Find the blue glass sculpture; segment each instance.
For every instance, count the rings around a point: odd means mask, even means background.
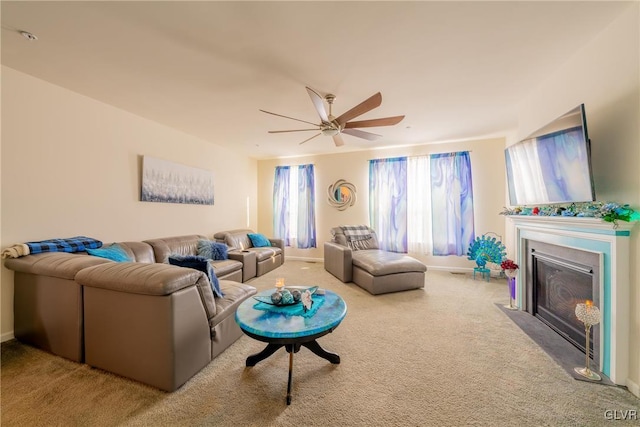
[[[477,237],[471,244],[467,253],[469,260],[475,261],[476,265],[474,269],[473,277],[475,278],[476,273],[480,273],[483,278],[489,281],[490,275],[490,269],[486,268],[486,264],[490,262],[491,263],[500,264],[506,257],[506,248],[498,238],[487,236],[488,233],[480,237]]]

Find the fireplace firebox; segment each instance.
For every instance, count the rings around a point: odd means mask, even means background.
[[[528,258],[526,280],[527,311],[535,316],[576,347],[586,353],[584,325],[575,316],[575,308],[578,303],[584,303],[586,299],[593,301],[595,305],[599,304],[600,259],[598,254],[537,241],[529,240],[526,244]],[[599,330],[597,325],[591,328],[589,357],[599,364]]]

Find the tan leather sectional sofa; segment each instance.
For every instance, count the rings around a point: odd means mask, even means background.
[[[14,334],[17,339],[66,358],[121,375],[167,391],[174,391],[203,368],[243,334],[234,319],[235,310],[239,304],[256,293],[256,288],[243,283],[243,274],[254,278],[256,269],[255,254],[241,251],[229,255],[229,260],[211,261],[224,294],[223,298],[215,297],[206,274],[197,270],[170,265],[166,261],[170,254],[196,255],[199,235],[189,235],[135,242],[118,242],[134,261],[119,263],[81,253],[49,252],[5,260],[5,266],[14,271]]]

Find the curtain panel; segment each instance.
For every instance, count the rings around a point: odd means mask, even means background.
[[[475,238],[474,229],[472,179],[470,157],[468,152],[451,153],[430,155],[433,246],[433,255],[465,255],[469,246]]]
[[[370,200],[369,211],[371,227],[377,232],[381,248],[389,251],[439,255],[451,255],[464,256],[469,246],[475,238],[474,229],[472,181],[470,156],[468,152],[458,152],[415,157],[405,157],[369,160],[369,192]]]
[[[407,157],[376,159],[370,161],[369,170],[370,219],[371,227],[376,231],[380,248],[389,251],[407,253]]]
[[[297,248],[313,248],[317,247],[316,241],[315,214],[315,191],[314,164],[302,165],[298,167],[298,204],[297,209],[298,213],[297,218]]]
[[[273,197],[273,222],[274,236],[283,239],[285,246],[290,246],[289,208],[289,204],[290,170],[290,166],[277,166],[275,169]]]
[[[317,248],[316,231],[315,198],[315,174],[313,164],[296,166],[276,166],[275,171],[273,197],[273,215],[274,237],[283,238],[285,246],[301,248]]]

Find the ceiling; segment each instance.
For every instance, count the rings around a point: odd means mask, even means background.
[[[548,2],[544,1],[522,2],[266,2],[143,2],[2,2],[1,64],[211,142],[244,152],[255,158],[294,156],[502,136],[517,127],[516,106],[554,71],[630,6],[629,2],[590,1]],[[300,122],[263,113],[261,109],[315,123],[321,122],[304,87],[309,85],[321,94],[336,94],[332,112],[337,116],[379,91],[382,95],[382,105],[356,120],[405,114],[405,120],[394,126],[363,129],[383,136],[375,142],[344,135],[345,146],[335,147],[330,136],[320,136],[302,145],[298,144],[314,133],[267,134],[269,130],[299,129]],[[28,41],[19,30],[31,31],[39,40]]]

